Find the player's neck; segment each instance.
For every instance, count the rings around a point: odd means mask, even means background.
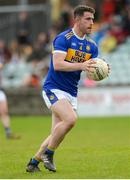
[[[82,33],[76,24],[75,24],[73,28],[73,30],[75,34],[76,35],[80,38],[84,39],[85,35],[83,32]]]

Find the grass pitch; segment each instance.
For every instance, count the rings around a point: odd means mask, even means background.
[[[61,145],[57,150],[55,156],[55,160],[57,167],[57,172],[55,173],[50,172],[44,169],[43,164],[39,164],[42,171],[43,172],[31,174],[25,172],[25,168],[30,158],[34,155],[42,141],[48,134],[50,129],[51,123],[51,117],[36,117],[12,117],[12,127],[13,131],[18,132],[23,137],[19,140],[6,140],[2,126],[0,124],[0,178],[21,179],[51,179],[49,178],[58,179],[70,179],[74,178],[79,179],[86,178],[104,178],[120,178],[124,179],[126,178],[130,178],[130,118],[128,117],[97,118],[80,118],[76,125],[66,137],[64,141]]]

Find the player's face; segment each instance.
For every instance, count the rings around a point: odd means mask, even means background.
[[[90,34],[92,30],[93,21],[94,19],[94,15],[92,13],[88,12],[84,12],[84,15],[79,18],[79,25],[80,31],[84,34]]]

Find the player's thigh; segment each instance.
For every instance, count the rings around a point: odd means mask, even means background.
[[[52,112],[52,126],[51,131],[53,131],[57,124],[61,122],[62,121],[58,115]]]
[[[62,121],[76,121],[77,117],[77,115],[69,101],[66,99],[61,99],[59,100],[51,106],[52,113],[56,114]]]
[[[8,105],[6,96],[4,92],[2,91],[0,91],[0,114],[7,112],[6,113],[8,112]]]
[[[0,101],[0,114],[8,113],[8,107],[6,99],[5,101]]]

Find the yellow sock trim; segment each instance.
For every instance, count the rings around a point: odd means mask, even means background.
[[[48,146],[47,149],[52,150],[50,151],[55,151],[55,149]]]
[[[41,160],[41,158],[35,156],[34,158],[38,161],[40,162]]]

